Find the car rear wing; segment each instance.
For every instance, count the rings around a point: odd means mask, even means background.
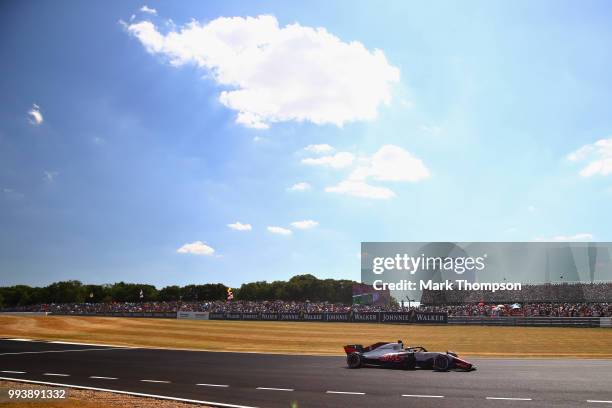
[[[344,350],[347,355],[356,352],[363,352],[364,350],[362,345],[356,344],[352,344],[350,345],[346,345],[344,346]]]
[[[347,355],[348,354],[355,352],[368,352],[373,350],[383,345],[388,344],[387,342],[378,342],[366,347],[362,346],[364,345],[356,344],[348,345],[344,346],[344,349]]]

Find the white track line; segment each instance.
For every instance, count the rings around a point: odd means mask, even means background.
[[[45,341],[45,343],[59,344],[68,345],[76,345],[97,346],[105,346],[115,348],[126,348],[135,349],[140,347],[132,346],[120,345],[112,344],[90,343],[75,342],[63,341]]]
[[[486,397],[487,400],[502,400],[521,401],[530,401],[533,399],[529,398],[524,398],[506,397]]]
[[[612,404],[612,400],[587,400],[587,403],[599,403]]]
[[[170,381],[160,380],[154,380],[142,379],[139,381],[143,382],[154,383],[170,383]]]
[[[19,371],[12,371],[7,370],[3,371],[0,371],[1,373],[14,374],[24,374],[27,372]]]
[[[365,395],[365,392],[353,392],[335,391],[326,391],[327,394],[338,394],[355,395]]]
[[[128,350],[128,348],[120,347],[115,348],[94,348],[80,349],[58,350],[36,351],[22,352],[18,352],[0,353],[0,356],[9,355],[37,354],[54,353],[78,352],[89,351],[95,351],[118,350]]]
[[[229,387],[229,385],[213,384],[199,383],[201,384],[196,384],[196,386],[200,386],[215,387],[225,387],[223,388]]]
[[[37,341],[32,339],[16,338],[2,338],[1,340],[19,341],[22,342],[28,342]]]
[[[133,346],[99,343],[84,343],[76,342],[54,341],[46,341],[38,339],[24,339],[0,338],[0,341],[4,340],[9,341],[24,341],[46,343],[82,345],[99,346],[132,349],[159,350],[184,351],[212,352],[217,353],[248,354],[278,355],[289,356],[300,356],[304,355],[311,356],[330,356],[326,354],[320,354],[286,353],[265,351],[267,352],[241,350],[243,351],[210,349],[190,348],[169,347],[157,346]],[[114,318],[112,319],[121,319],[120,317]]]
[[[154,398],[167,400],[210,405],[218,407],[231,408],[255,408],[257,407],[223,403],[200,400],[189,399],[153,394],[142,393],[118,390],[103,388],[75,385],[69,384],[48,382],[28,380],[18,378],[0,377],[0,380],[13,381],[36,384],[64,387],[69,387],[73,388],[116,393],[120,394]]]
[[[282,388],[264,387],[259,387],[255,388],[258,390],[262,390],[279,391],[285,391],[290,392],[294,391],[294,389]]]
[[[98,346],[112,347],[115,348],[139,348],[141,347],[122,345],[113,344],[97,343],[89,343],[79,342],[65,341],[45,340],[35,339],[13,338],[0,338],[0,340],[13,341],[27,342],[48,343],[54,344],[75,345]]]
[[[402,397],[406,397],[423,398],[444,398],[444,396],[438,395],[417,395],[407,394],[403,394]]]
[[[42,375],[47,376],[51,376],[66,377],[70,376],[69,374],[57,373],[45,373]]]
[[[97,376],[91,376],[88,378],[95,379],[101,379],[112,380],[116,380],[119,378],[113,377]]]

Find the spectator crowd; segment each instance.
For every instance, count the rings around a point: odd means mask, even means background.
[[[156,312],[175,313],[179,311],[211,312],[216,313],[277,313],[298,312],[311,313],[334,312],[340,313],[361,312],[399,312],[413,309],[426,312],[444,312],[451,316],[489,316],[493,317],[504,316],[540,316],[563,317],[597,317],[612,316],[612,303],[586,303],[542,302],[521,304],[517,303],[507,304],[490,304],[483,302],[459,305],[426,305],[422,304],[416,307],[411,307],[395,305],[387,306],[355,305],[347,305],[324,302],[257,301],[243,301],[182,302],[134,302],[112,303],[77,303],[37,305],[5,309],[5,311],[38,312],[48,312],[58,314],[78,315],[84,314],[133,313],[144,313]]]
[[[344,303],[277,300],[265,301],[248,300],[216,301],[151,301],[129,302],[55,303],[10,307],[2,311],[39,312],[47,312],[59,314],[149,313],[153,312],[174,313],[181,311],[224,313],[285,313],[289,312],[310,313],[335,312],[343,313],[360,312],[379,312],[408,311],[412,309],[428,312],[445,312],[450,316],[541,316],[564,317],[605,317],[612,316],[612,283],[557,283],[553,284],[523,285],[521,291],[488,292],[482,291],[423,291],[421,302],[417,307],[399,305],[395,302],[387,306],[359,305],[348,305]]]
[[[612,282],[583,283],[579,282],[571,283],[565,282],[563,283],[529,284],[523,284],[521,290],[510,290],[493,292],[481,290],[477,291],[454,290],[443,291],[425,290],[422,295],[421,303],[429,305],[453,305],[485,303],[556,303],[560,302],[579,303],[589,303],[612,302]]]

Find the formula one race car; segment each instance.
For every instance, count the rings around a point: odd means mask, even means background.
[[[381,342],[373,344],[367,347],[360,345],[345,345],[344,349],[347,355],[347,363],[349,368],[358,368],[366,366],[378,366],[388,368],[415,369],[415,368],[432,369],[438,371],[447,371],[453,369],[468,371],[476,370],[476,366],[458,357],[456,353],[450,351],[444,352],[430,352],[421,346],[416,346],[404,347],[403,342],[399,339],[398,341],[389,343]]]

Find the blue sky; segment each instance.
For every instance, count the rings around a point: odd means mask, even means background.
[[[283,279],[306,272],[322,277],[359,279],[360,241],[461,241],[612,240],[610,210],[612,199],[612,85],[611,8],[608,2],[472,2],[469,7],[457,3],[361,2],[138,2],[12,1],[0,5],[0,90],[0,284],[43,284],[68,279],[99,283],[120,281],[149,282],[157,285],[220,282],[235,286],[247,281]],[[307,183],[310,189],[290,191],[297,183]],[[227,226],[237,222],[251,226],[236,230]]]

